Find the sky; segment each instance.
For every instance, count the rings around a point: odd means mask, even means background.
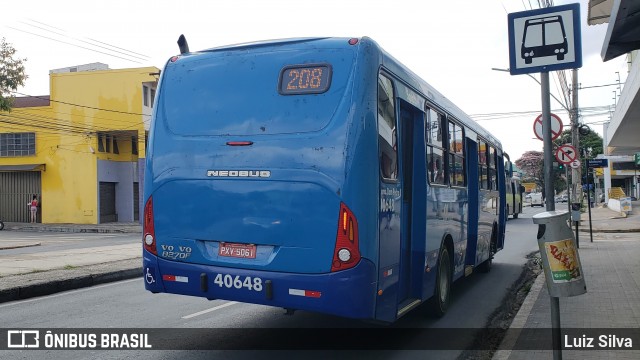
[[[165,1],[114,0],[99,3],[83,0],[61,0],[51,1],[21,0],[2,4],[4,16],[0,25],[0,35],[17,50],[16,57],[25,58],[28,78],[16,95],[49,95],[49,70],[96,62],[107,63],[111,69],[155,66],[161,69],[170,57],[179,53],[176,41],[184,33],[192,51],[232,44],[270,39],[314,36],[371,37],[386,50],[443,94],[501,141],[505,151],[515,160],[528,150],[542,151],[542,142],[535,137],[532,124],[541,112],[541,86],[528,75],[512,75],[491,68],[505,69],[509,68],[508,14],[538,8],[537,0],[396,0],[392,1],[370,0],[200,0]],[[627,64],[624,56],[603,63],[600,54],[608,25],[587,26],[586,21],[588,0],[554,0],[554,6],[580,2],[583,65],[578,72],[578,82],[583,89],[578,92],[581,120],[602,136],[603,128],[620,93],[618,82],[624,83],[627,75]],[[551,109],[568,127],[569,115],[556,100],[551,99]],[[559,99],[563,98],[557,76],[551,72],[550,85],[552,94]],[[571,71],[566,71],[567,80],[571,84]]]

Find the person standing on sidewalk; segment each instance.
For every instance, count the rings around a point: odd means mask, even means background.
[[[38,204],[37,195],[34,194],[32,199],[30,203],[31,223],[36,223],[37,215],[37,210]]]

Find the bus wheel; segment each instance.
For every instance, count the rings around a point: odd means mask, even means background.
[[[486,273],[490,272],[492,265],[492,260],[493,254],[491,254],[489,258],[480,264],[478,266],[478,271],[482,273]]]
[[[436,317],[441,317],[446,313],[450,299],[451,281],[452,276],[451,265],[451,261],[447,247],[443,244],[441,248],[438,260],[438,268],[436,276],[436,282],[434,295],[433,295],[428,304],[430,314]]]
[[[507,205],[506,210],[506,215],[507,213],[506,219],[508,222],[509,218],[510,209],[509,205]],[[515,219],[515,215],[514,213],[514,217]]]
[[[480,264],[478,266],[478,271],[484,273],[489,273],[492,267],[492,260],[494,255],[497,251],[496,246],[497,242],[496,233],[497,235],[497,230],[495,225],[494,223],[494,227],[492,231],[490,246],[490,253],[489,258]]]
[[[518,217],[518,213],[516,212],[514,212],[513,217],[513,219],[517,219]]]

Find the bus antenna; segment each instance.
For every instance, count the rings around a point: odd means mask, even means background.
[[[180,54],[184,54],[189,52],[189,47],[186,38],[183,34],[181,34],[177,42],[178,45],[180,50]]]

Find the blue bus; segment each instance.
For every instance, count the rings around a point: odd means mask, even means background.
[[[451,299],[451,283],[476,271],[489,271],[494,254],[503,248],[506,217],[504,156],[500,142],[419,77],[396,60],[369,37],[355,38],[298,38],[242,44],[192,52],[187,47],[167,62],[161,74],[149,136],[144,181],[143,268],[146,290],[155,293],[169,293],[274,306],[292,311],[303,310],[390,323],[424,302],[435,315],[444,315]]]

